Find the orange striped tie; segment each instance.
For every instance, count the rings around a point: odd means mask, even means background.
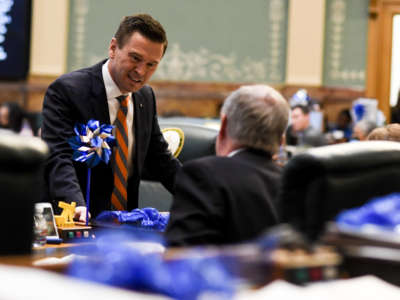
[[[128,168],[128,137],[127,124],[126,120],[128,107],[129,95],[122,95],[117,98],[120,103],[120,107],[118,111],[116,120],[115,121],[115,127],[116,125],[115,134],[117,145],[114,151],[115,152],[114,157],[114,187],[113,192],[111,198],[112,210],[127,210],[127,190]]]

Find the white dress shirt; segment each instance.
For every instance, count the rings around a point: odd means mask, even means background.
[[[109,111],[109,115],[111,124],[115,124],[114,123],[117,117],[117,113],[119,109],[120,104],[116,97],[122,95],[121,91],[113,80],[111,76],[108,68],[109,60],[108,60],[102,67],[102,72],[106,93]],[[134,129],[133,125],[134,119],[134,112],[132,96],[130,92],[129,97],[127,117],[128,139],[128,171],[130,175],[132,172],[132,160],[131,158],[133,154],[134,144]]]
[[[232,157],[237,154],[245,150],[245,148],[239,148],[237,149],[232,151],[226,156],[228,157]]]

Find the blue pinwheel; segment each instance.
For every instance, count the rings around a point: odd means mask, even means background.
[[[100,126],[100,121],[90,119],[87,124],[77,124],[74,128],[75,135],[68,140],[69,144],[74,151],[73,154],[73,160],[80,162],[85,162],[88,167],[86,197],[86,226],[88,223],[88,216],[90,201],[90,187],[91,169],[97,165],[102,161],[107,164],[110,159],[112,151],[111,149],[115,144],[115,138],[112,134],[112,130],[115,126],[104,124]]]

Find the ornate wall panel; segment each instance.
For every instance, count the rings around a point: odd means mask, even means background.
[[[369,0],[326,0],[325,36],[324,49],[324,70],[323,85],[328,86],[339,86],[364,88],[365,84],[366,74],[367,33],[368,27],[368,8]]]
[[[119,23],[121,16],[142,12],[149,13],[161,22],[166,29],[169,41],[169,48],[153,78],[159,80],[188,81],[245,82],[260,82],[281,83],[285,81],[288,10],[288,0],[254,0],[250,1],[234,0],[208,0],[194,1],[172,0],[143,0],[139,1],[119,0],[116,7],[114,1],[104,0],[71,0],[70,13],[68,71],[90,65],[107,56],[107,46]]]

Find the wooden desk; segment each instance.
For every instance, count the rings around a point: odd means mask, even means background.
[[[12,265],[17,266],[24,266],[43,269],[56,272],[63,273],[68,265],[68,263],[60,261],[59,263],[45,264],[45,259],[52,258],[59,259],[67,256],[71,254],[71,248],[79,247],[88,244],[84,243],[61,243],[63,244],[56,245],[46,244],[45,246],[37,247],[33,248],[31,254],[21,255],[14,255],[0,256],[0,264]]]

